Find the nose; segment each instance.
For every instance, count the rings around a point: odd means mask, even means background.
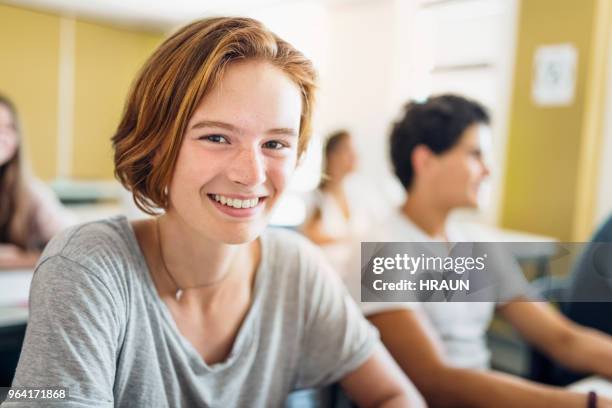
[[[255,186],[264,183],[266,180],[266,175],[264,159],[262,155],[263,153],[256,147],[244,147],[238,151],[231,163],[228,163],[228,176],[232,182],[246,186]]]

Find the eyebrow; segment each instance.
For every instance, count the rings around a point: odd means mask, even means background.
[[[243,132],[240,129],[233,125],[225,122],[217,121],[206,120],[202,120],[194,124],[191,128],[191,130],[209,127],[219,128],[234,132],[241,133]],[[265,133],[270,134],[292,136],[297,136],[297,131],[291,128],[274,128],[269,130]]]

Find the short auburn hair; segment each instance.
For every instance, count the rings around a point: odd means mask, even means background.
[[[273,33],[257,20],[246,18],[217,17],[196,21],[184,27],[163,42],[143,66],[131,88],[118,129],[112,138],[114,152],[115,176],[132,193],[135,204],[146,213],[155,215],[160,208],[168,209],[167,187],[170,183],[179,151],[188,122],[202,98],[208,94],[220,80],[226,67],[232,62],[255,59],[269,62],[283,71],[301,90],[302,104],[298,148],[298,157],[303,153],[310,139],[312,114],[317,76],[311,61],[291,45]]]

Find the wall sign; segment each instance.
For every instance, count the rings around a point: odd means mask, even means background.
[[[559,44],[555,45],[540,46],[536,50],[534,60],[534,71],[532,87],[532,97],[535,104],[541,106],[568,106],[572,104],[574,99],[578,53],[576,48],[571,44]]]

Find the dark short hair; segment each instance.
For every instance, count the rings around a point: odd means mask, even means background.
[[[425,102],[421,103],[412,101],[405,106],[403,115],[393,126],[390,137],[390,153],[395,174],[406,190],[411,187],[414,171],[411,158],[413,150],[420,145],[424,145],[437,154],[441,154],[455,146],[466,129],[473,124],[477,123],[490,124],[490,118],[485,108],[479,103],[461,96],[449,94],[445,94],[428,98]]]

